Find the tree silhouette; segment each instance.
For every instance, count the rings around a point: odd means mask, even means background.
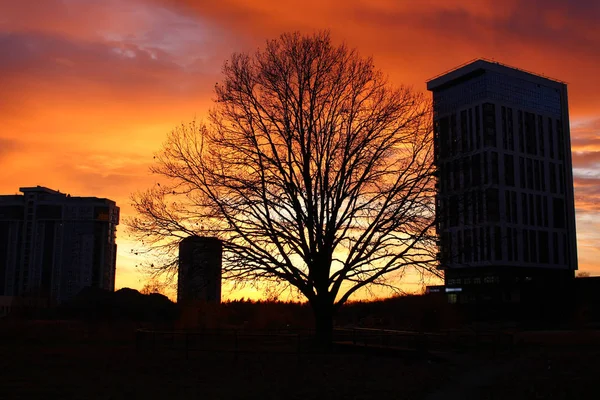
[[[434,207],[435,199],[433,154],[430,106],[423,96],[406,87],[392,88],[382,73],[374,68],[372,58],[361,58],[354,49],[333,45],[328,32],[310,35],[284,34],[253,54],[235,54],[223,67],[224,80],[215,87],[216,98],[207,123],[182,124],[169,135],[152,171],[167,178],[168,182],[132,196],[138,216],[128,222],[129,227],[148,247],[172,254],[179,239],[191,234],[220,237],[223,241],[223,276],[240,283],[256,280],[281,282],[295,288],[307,298],[314,312],[317,337],[323,344],[330,343],[335,312],[356,291],[370,284],[386,284],[385,275],[409,266],[433,270],[435,265]],[[155,264],[159,271],[172,271],[176,262]]]

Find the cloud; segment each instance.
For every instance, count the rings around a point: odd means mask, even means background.
[[[10,154],[15,152],[19,147],[19,146],[17,141],[13,139],[1,138],[0,136],[0,161],[1,161]]]
[[[480,1],[428,0],[413,2],[390,0],[323,1],[167,0],[96,1],[70,0],[0,1],[0,89],[0,124],[0,159],[4,163],[0,191],[11,193],[24,184],[42,184],[81,195],[98,195],[116,199],[128,214],[128,194],[153,184],[146,170],[153,152],[159,149],[166,133],[179,123],[202,117],[211,104],[213,85],[220,80],[220,66],[233,52],[252,51],[286,30],[308,32],[329,28],[335,42],[344,42],[373,59],[394,84],[406,84],[424,92],[426,79],[474,58],[486,57],[568,82],[578,216],[578,222],[598,215],[600,176],[600,82],[597,78],[597,67],[600,63],[600,3],[591,1],[533,0]],[[579,253],[587,266],[594,262],[587,246]],[[584,221],[580,227],[587,235],[594,226]],[[119,269],[131,261],[120,254]]]

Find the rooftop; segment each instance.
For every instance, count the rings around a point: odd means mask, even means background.
[[[516,76],[524,79],[553,86],[564,86],[566,83],[561,81],[528,71],[500,63],[492,60],[482,59],[475,59],[444,72],[426,81],[428,90],[433,91],[440,90],[457,81],[461,81],[477,75],[482,74],[486,71],[492,71],[512,76]]]

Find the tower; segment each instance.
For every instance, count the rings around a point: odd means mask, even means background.
[[[178,303],[198,300],[208,302],[214,302],[219,303],[221,298],[221,275],[222,253],[222,244],[219,239],[211,237],[190,236],[182,240],[179,245],[179,262],[177,299]]]
[[[566,84],[494,62],[476,60],[428,81],[427,87],[433,94],[435,159],[438,174],[436,211],[440,268],[445,270],[446,287],[466,288],[472,285],[508,285],[534,281],[544,283],[564,280],[573,277],[577,262],[573,185],[567,91]]]

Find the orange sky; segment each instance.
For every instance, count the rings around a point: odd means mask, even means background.
[[[411,1],[393,0],[304,0],[300,1],[240,0],[103,0],[0,0],[0,194],[16,193],[20,186],[42,185],[78,196],[108,197],[118,202],[124,217],[130,216],[129,194],[152,185],[155,179],[146,171],[166,135],[176,124],[204,115],[211,102],[213,85],[220,80],[220,67],[231,52],[252,50],[284,31],[330,29],[334,41],[344,41],[364,55],[373,55],[376,66],[388,74],[392,83],[409,85],[424,92],[426,79],[472,59],[484,57],[565,81],[569,86],[580,270],[600,275],[600,203],[600,79],[597,74],[600,57],[600,2],[567,0],[484,0],[476,1],[432,0]],[[134,267],[140,261],[129,253],[134,245],[120,227],[116,287],[142,287],[144,278]]]

